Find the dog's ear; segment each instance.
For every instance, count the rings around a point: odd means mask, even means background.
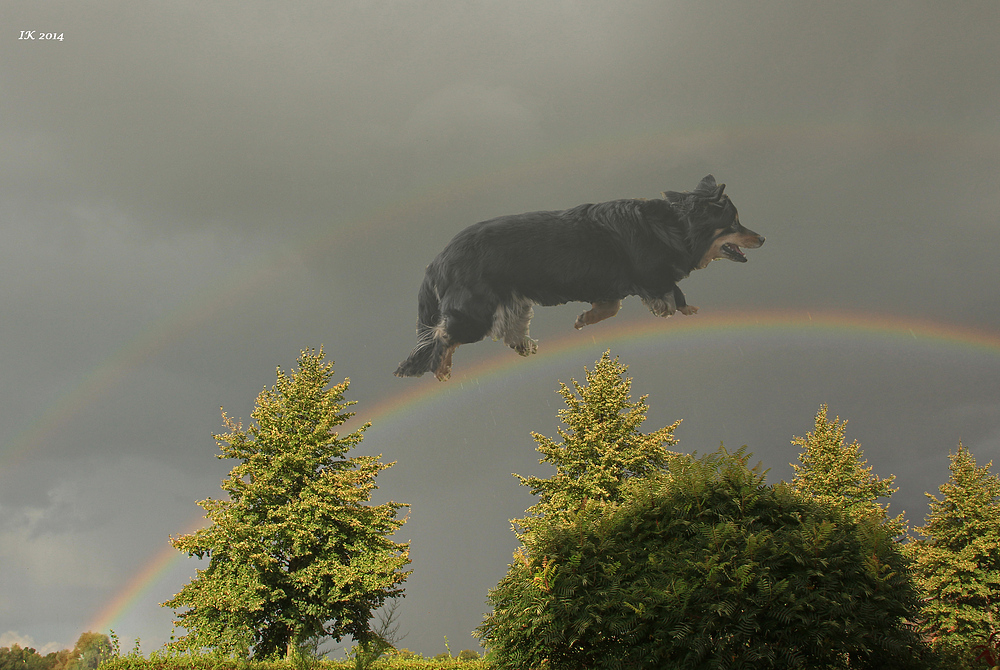
[[[665,200],[672,205],[678,205],[685,201],[689,197],[689,194],[672,191],[664,191],[660,193]]]
[[[717,184],[713,175],[709,174],[701,180],[693,192],[707,198],[710,202],[717,203],[722,202],[725,196],[724,195],[725,184]]]
[[[709,174],[703,178],[695,188],[693,192],[701,192],[714,194],[717,189],[716,181],[713,175]]]

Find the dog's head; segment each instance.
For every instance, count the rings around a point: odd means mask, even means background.
[[[664,191],[663,196],[688,224],[688,239],[697,260],[694,269],[702,269],[715,259],[727,259],[738,262],[747,262],[746,257],[740,248],[759,248],[765,241],[764,237],[746,228],[740,223],[738,212],[729,197],[724,194],[725,184],[717,185],[713,175],[706,175],[693,191],[682,193]]]

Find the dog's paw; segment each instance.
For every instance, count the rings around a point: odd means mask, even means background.
[[[451,376],[451,371],[452,367],[449,360],[441,364],[434,372],[436,379],[443,382],[449,380]]]
[[[529,338],[527,338],[519,344],[512,347],[521,357],[526,357],[537,352],[537,341]]]
[[[683,315],[692,315],[697,313],[699,308],[691,305],[687,305],[678,309]]]
[[[673,304],[662,301],[656,301],[655,305],[651,307],[651,311],[655,316],[667,318],[671,316],[676,312],[676,308]]]
[[[668,317],[674,314],[677,310],[676,303],[672,295],[668,294],[665,298],[645,299],[643,301],[652,314],[659,317]]]

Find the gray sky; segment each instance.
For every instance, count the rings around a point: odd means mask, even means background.
[[[26,642],[45,650],[72,646],[78,634],[100,623],[150,652],[170,637],[172,613],[158,606],[192,577],[197,561],[162,559],[169,536],[189,531],[232,463],[215,459],[220,408],[248,419],[257,393],[306,348],[324,345],[361,418],[375,421],[358,453],[381,453],[396,466],[380,475],[376,501],[393,499],[413,505],[400,537],[412,540],[413,566],[402,611],[403,646],[428,655],[477,646],[470,635],[516,544],[508,523],[533,501],[510,473],[543,474],[529,431],[556,436],[559,380],[578,379],[608,347],[630,367],[635,395],[649,393],[649,431],[680,418],[680,450],[747,446],[777,479],[790,478],[791,438],[809,431],[820,403],[844,419],[879,476],[898,475],[893,508],[919,524],[927,510],[924,495],[947,480],[947,454],[962,440],[983,463],[1000,456],[1000,82],[992,73],[1000,59],[1000,7],[994,2],[436,2],[158,3],[1,0],[5,27],[0,39],[0,423],[0,645]],[[615,319],[576,333],[571,326],[581,304],[537,309],[532,328],[540,353],[527,361],[492,341],[460,348],[451,383],[391,376],[415,342],[416,291],[425,266],[459,228],[492,216],[692,188],[708,172],[726,184],[745,224],[768,238],[747,264],[716,263],[681,283],[698,316],[657,320],[633,297]],[[64,35],[63,41],[19,40],[26,30]]]

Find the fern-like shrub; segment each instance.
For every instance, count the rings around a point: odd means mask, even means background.
[[[572,514],[552,515],[547,525],[537,518],[505,576],[488,597],[493,610],[477,630],[496,668],[685,668],[921,668],[922,642],[907,621],[917,618],[918,598],[897,544],[881,524],[852,519],[843,511],[816,503],[784,484],[766,485],[760,467],[748,468],[744,449],[732,454],[721,449],[701,458],[677,455],[663,471],[629,481],[619,502],[584,500]]]

